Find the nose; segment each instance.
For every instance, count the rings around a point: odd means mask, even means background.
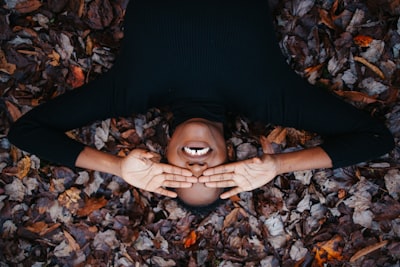
[[[196,177],[200,177],[202,174],[207,168],[207,163],[187,163],[186,166],[193,174]]]

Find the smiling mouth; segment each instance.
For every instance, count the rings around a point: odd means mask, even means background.
[[[211,148],[209,147],[185,147],[187,146],[183,147],[183,151],[189,155],[192,156],[203,156],[210,152],[211,150]]]

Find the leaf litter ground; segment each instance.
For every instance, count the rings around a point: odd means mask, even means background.
[[[102,173],[56,166],[17,149],[9,143],[6,137],[10,124],[31,108],[98,77],[112,66],[123,34],[121,28],[127,0],[61,1],[46,1],[2,0],[0,10],[0,90],[1,94],[0,151],[0,266],[400,266],[400,108],[399,101],[400,1],[271,1],[282,49],[291,67],[311,83],[330,90],[352,104],[385,121],[395,136],[397,145],[394,151],[374,161],[336,170],[325,169],[290,173],[276,177],[272,182],[256,190],[233,197],[205,215],[199,215],[180,206],[176,201],[130,187],[121,178]],[[163,154],[168,138],[169,111],[154,108],[146,113],[100,121],[68,133],[71,137],[111,153],[123,155],[133,148],[144,147]],[[282,152],[316,145],[321,141],[318,135],[274,125],[260,125],[238,116],[232,116],[231,137],[227,142],[230,160],[251,158],[263,151],[259,135],[273,142],[275,151]]]

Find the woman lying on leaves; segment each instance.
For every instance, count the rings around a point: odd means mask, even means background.
[[[207,206],[220,198],[224,199],[243,191],[249,191],[264,185],[280,174],[293,171],[321,168],[341,167],[372,159],[390,151],[394,145],[393,137],[386,127],[361,111],[320,89],[312,87],[290,69],[280,51],[273,27],[266,0],[136,0],[129,4],[125,19],[125,34],[119,57],[111,70],[98,79],[52,100],[32,110],[19,119],[11,128],[9,134],[10,141],[22,149],[54,162],[68,166],[85,168],[113,174],[121,177],[135,187],[171,197],[178,197],[187,204],[194,206]],[[169,106],[174,115],[173,132],[166,149],[168,164],[155,161],[159,156],[152,152],[136,149],[124,158],[102,152],[71,139],[64,135],[66,131],[86,125],[97,120],[146,112],[149,107]],[[223,131],[226,111],[237,112],[252,120],[305,130],[320,134],[324,141],[320,146],[289,153],[273,154],[266,153],[259,157],[227,164],[227,152]]]

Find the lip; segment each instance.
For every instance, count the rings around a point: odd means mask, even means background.
[[[191,142],[187,144],[189,145],[183,146],[180,150],[180,154],[181,152],[183,156],[189,160],[194,161],[202,161],[208,158],[211,153],[212,153],[213,149],[205,143],[203,142]],[[186,147],[191,148],[199,148],[197,149],[209,148],[209,151],[206,153],[202,155],[194,155],[186,152],[184,148]]]
[[[212,148],[211,147],[207,142],[201,141],[188,141],[183,144],[182,148],[185,147],[189,147],[204,148],[208,147]]]

